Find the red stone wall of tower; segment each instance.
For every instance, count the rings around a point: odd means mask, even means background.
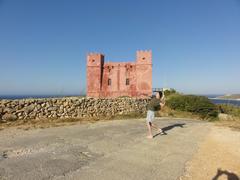
[[[136,68],[137,83],[136,87],[138,95],[139,96],[143,95],[150,96],[152,95],[152,52],[150,51],[137,51]]]
[[[87,96],[92,97],[99,97],[100,95],[101,90],[102,74],[103,69],[104,57],[102,54],[96,54],[92,53],[87,56]]]
[[[114,62],[104,63],[104,56],[101,54],[89,54],[87,58],[87,96],[92,97],[105,97],[112,98],[122,96],[140,97],[141,96],[151,96],[152,92],[152,55],[151,51],[137,51],[137,57],[135,62]]]

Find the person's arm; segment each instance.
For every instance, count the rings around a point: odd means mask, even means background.
[[[161,101],[160,105],[162,109],[165,105],[165,101],[163,104]]]
[[[161,108],[165,106],[165,97],[163,93],[163,96],[160,101],[160,104]]]

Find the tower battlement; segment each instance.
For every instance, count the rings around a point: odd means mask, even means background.
[[[137,50],[136,57],[137,58],[136,61],[139,65],[140,64],[151,64],[152,62],[152,51],[150,50],[139,50],[138,52]]]
[[[152,51],[150,50],[137,50],[137,53],[152,53]]]
[[[104,54],[95,52],[91,52],[86,55],[90,56],[99,55],[104,56]]]

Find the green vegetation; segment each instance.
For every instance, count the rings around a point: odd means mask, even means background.
[[[170,89],[172,90],[166,90],[164,91],[164,95],[167,96],[174,94],[176,94],[177,93],[175,89]]]
[[[167,97],[167,106],[174,110],[181,111],[189,112],[200,116],[201,118],[206,119],[212,119],[217,117],[218,115],[218,110],[216,106],[206,97],[202,96],[188,95],[174,94]]]

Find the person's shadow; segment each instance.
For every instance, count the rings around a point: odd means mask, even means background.
[[[218,169],[217,174],[211,179],[213,180],[217,180],[221,177],[219,176],[226,175],[227,176],[227,180],[240,180],[239,178],[235,173],[229,172],[226,170],[224,170]]]
[[[162,128],[162,133],[159,133],[153,136],[153,138],[159,135],[167,135],[167,133],[166,132],[176,127],[180,127],[183,128],[183,126],[187,124],[184,123],[177,123],[169,126],[165,126],[167,127]]]

